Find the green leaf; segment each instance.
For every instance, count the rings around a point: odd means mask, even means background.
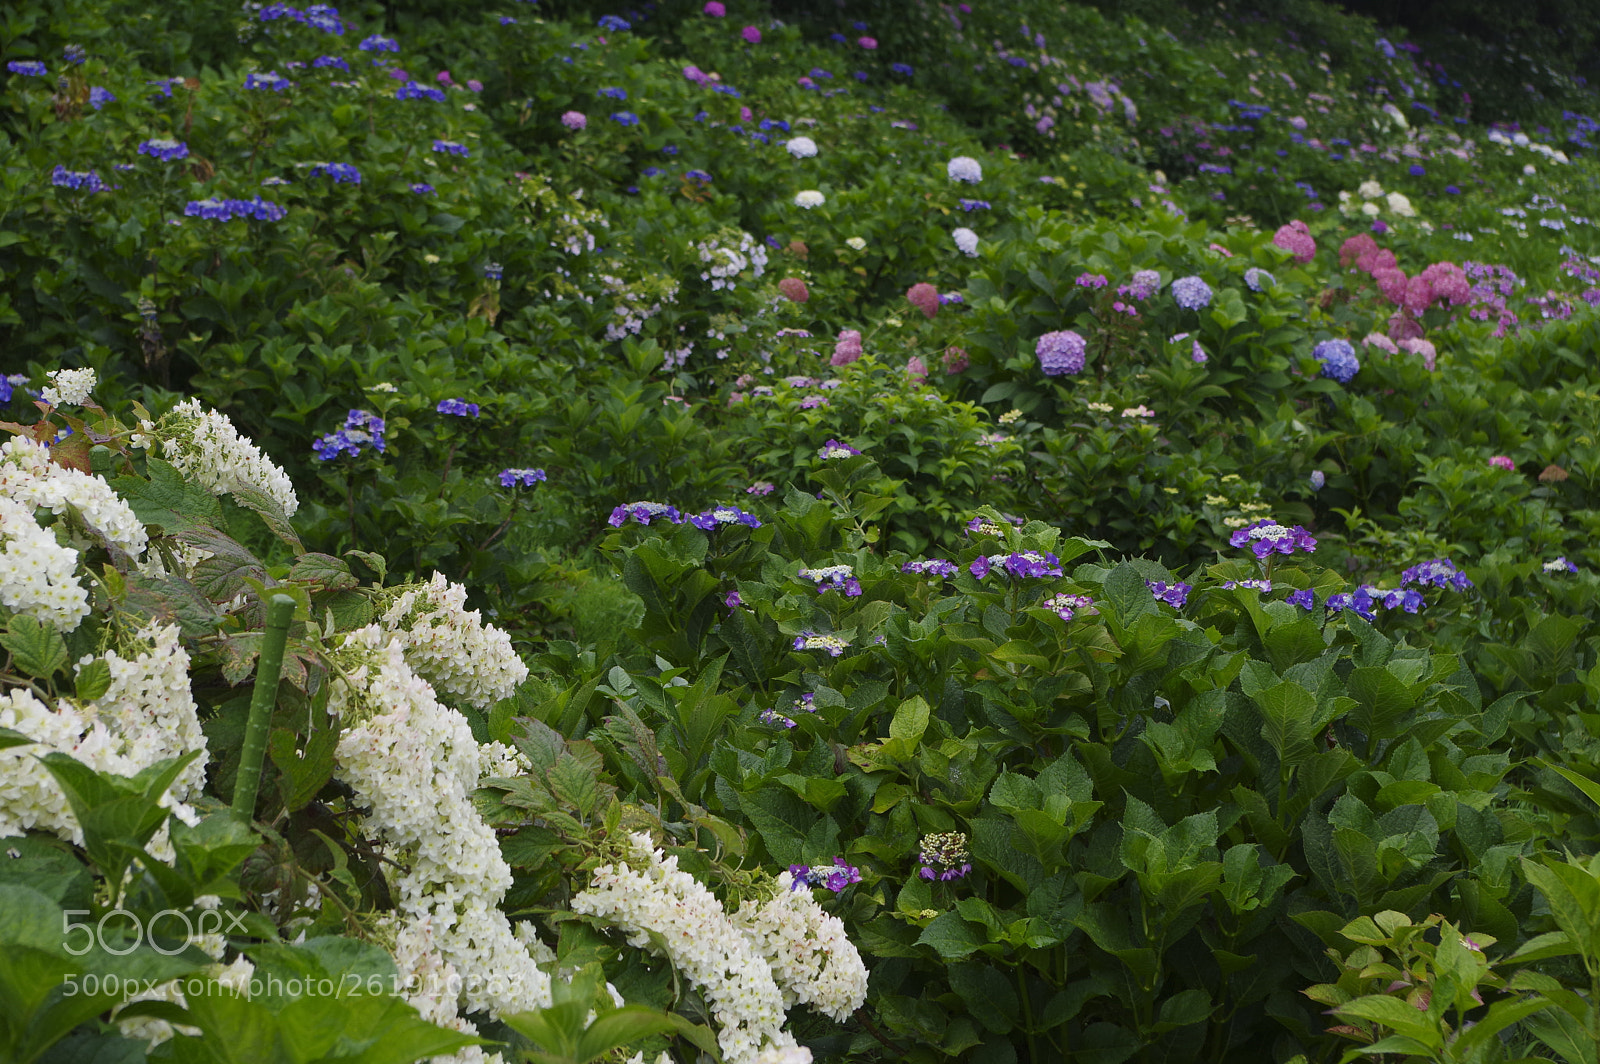
[[[215,496],[205,489],[184,479],[173,466],[151,455],[146,461],[148,480],[132,475],[121,476],[112,482],[112,487],[129,505],[144,524],[157,526],[169,534],[196,529],[215,528],[223,521],[221,508]]]
[[[60,633],[25,614],[16,614],[9,619],[6,630],[0,634],[0,646],[12,655],[15,666],[28,675],[46,679],[65,666],[68,660],[66,644]]]
[[[108,663],[102,658],[96,658],[78,667],[74,687],[74,693],[77,698],[86,702],[95,700],[103,696],[109,689],[112,679],[111,671]]]
[[[605,1055],[615,1048],[625,1046],[650,1037],[675,1030],[675,1025],[664,1013],[638,1005],[625,1005],[597,1017],[584,1032],[578,1044],[576,1060],[583,1064]]]
[[[1427,1046],[1430,1051],[1440,1049],[1444,1043],[1436,1024],[1430,1021],[1426,1013],[1399,999],[1385,995],[1369,995],[1352,1000],[1334,1010],[1340,1017],[1368,1020],[1390,1028]]]
[[[945,960],[960,960],[968,956],[984,944],[985,938],[972,928],[955,911],[946,911],[924,928],[917,941],[919,945],[931,946]]]

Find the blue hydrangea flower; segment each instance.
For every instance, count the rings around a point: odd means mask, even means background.
[[[654,518],[663,517],[675,524],[681,524],[686,520],[677,509],[667,504],[645,501],[640,501],[615,507],[607,521],[614,527],[621,527],[629,518],[640,524],[649,525]]]
[[[1323,470],[1318,469],[1312,471],[1309,476],[1309,482],[1310,486],[1313,491],[1319,491],[1324,487],[1326,480],[1326,476]]]
[[[445,102],[446,96],[443,90],[424,85],[414,80],[410,80],[401,85],[396,92],[396,99],[402,101],[416,99],[427,99],[436,102]]]
[[[710,532],[723,525],[740,524],[752,528],[760,528],[762,523],[758,518],[734,506],[724,505],[703,512],[688,519],[694,527]]]
[[[1147,586],[1154,598],[1171,606],[1181,609],[1186,605],[1187,598],[1192,589],[1191,584],[1179,582],[1171,584],[1161,581],[1146,580]]]
[[[153,138],[143,141],[138,145],[137,152],[162,161],[174,161],[188,157],[189,153],[186,143],[172,138]]]
[[[686,172],[684,176],[686,180],[696,181],[702,183],[709,183],[713,180],[712,175],[702,170],[693,169]]]
[[[425,183],[417,183],[410,186],[412,192],[419,195],[425,195],[432,194],[435,190],[431,184]]]
[[[991,209],[991,204],[986,201],[963,198],[959,200],[959,205],[962,210],[968,212],[976,210],[987,210]]]
[[[480,413],[480,405],[456,398],[449,398],[439,402],[436,407],[437,412],[443,414],[462,417],[478,417]]]
[[[626,100],[628,96],[627,92],[624,88],[618,87],[603,87],[597,90],[597,95],[602,97],[619,100]]]
[[[310,169],[309,176],[313,177],[327,175],[335,183],[361,184],[362,179],[359,171],[354,165],[343,163],[318,163]]]
[[[286,216],[286,208],[256,196],[249,200],[212,198],[189,202],[184,209],[185,216],[217,221],[228,221],[234,218],[241,218],[275,222]]]
[[[1091,596],[1063,593],[1046,598],[1039,607],[1055,613],[1064,621],[1073,620],[1079,610],[1090,610],[1093,605]]]
[[[469,148],[455,141],[439,139],[434,139],[432,149],[436,153],[454,154],[463,157],[469,156]]]
[[[953,562],[941,559],[930,559],[909,561],[902,565],[902,571],[919,575],[947,578],[954,577],[959,571],[959,567]]]
[[[1313,351],[1314,357],[1322,364],[1321,375],[1337,381],[1342,384],[1348,383],[1361,368],[1353,347],[1348,341],[1341,339],[1330,339],[1317,344]]]
[[[316,69],[334,68],[349,72],[350,68],[347,61],[342,57],[324,55],[313,60],[311,66]]]
[[[116,101],[116,97],[108,90],[99,86],[92,86],[89,91],[89,102],[96,111],[102,109],[105,105]]]
[[[1460,571],[1451,558],[1427,560],[1402,571],[1400,584],[1402,588],[1415,584],[1465,591],[1474,585],[1464,572]]]
[[[968,570],[975,578],[983,579],[992,571],[999,569],[1016,579],[1061,577],[1063,573],[1058,556],[1050,552],[1025,551],[979,557],[969,564]]]
[[[802,632],[795,638],[793,646],[795,650],[814,650],[819,649],[827,651],[832,657],[840,657],[850,644],[846,641],[836,636],[807,630]]]
[[[616,32],[628,31],[631,27],[630,23],[616,15],[605,15],[598,20],[597,24],[600,29]]]
[[[1214,294],[1207,283],[1197,276],[1190,276],[1176,279],[1172,282],[1170,289],[1174,299],[1181,308],[1198,311],[1209,305]]]
[[[1302,526],[1283,526],[1270,519],[1262,519],[1231,534],[1230,543],[1235,548],[1249,546],[1257,558],[1264,558],[1273,553],[1288,555],[1298,551],[1310,553],[1315,551],[1317,542]]]
[[[508,468],[499,473],[499,482],[502,487],[515,487],[519,486],[531,488],[547,479],[545,470],[535,468]]]
[[[75,65],[80,65],[86,61],[86,51],[81,45],[73,44],[68,44],[63,51],[63,58],[68,64]]]
[[[247,74],[244,84],[245,90],[267,90],[275,92],[285,91],[291,84],[290,80],[278,74],[274,71]],[[170,96],[170,88],[166,94]]]
[[[15,60],[7,62],[7,69],[13,73],[25,76],[47,76],[47,67],[42,61],[32,60]]]
[[[635,113],[627,111],[615,112],[610,116],[612,120],[623,126],[628,127],[637,126],[641,120]]]
[[[1275,285],[1275,279],[1270,272],[1255,267],[1251,267],[1245,271],[1244,277],[1247,285],[1253,292],[1260,292],[1266,287]]]
[[[890,70],[894,73],[902,75],[907,77],[912,76],[914,72],[912,67],[904,63],[897,63],[891,64]],[[864,77],[859,80],[865,80]]]
[[[1040,337],[1036,344],[1036,352],[1042,372],[1047,376],[1054,376],[1079,373],[1084,367],[1087,345],[1086,341],[1080,334],[1070,330],[1048,332]]]
[[[361,41],[357,46],[359,50],[370,52],[396,52],[400,50],[396,40],[375,34]]]
[[[819,451],[818,456],[823,459],[844,458],[860,455],[862,452],[849,445],[830,438]]]
[[[1544,572],[1552,574],[1557,573],[1578,573],[1578,567],[1564,556],[1559,556],[1551,561],[1544,563],[1542,567]]]
[[[61,187],[93,193],[109,189],[94,170],[80,172],[67,170],[63,165],[58,164],[52,172],[51,182],[54,187]]]
[[[385,433],[386,425],[385,420],[365,410],[354,409],[349,411],[344,425],[338,431],[318,439],[313,445],[313,450],[321,461],[330,461],[346,454],[356,458],[365,449],[369,447],[382,454],[386,449]]]
[[[484,267],[483,272],[486,279],[493,281],[500,281],[503,276],[503,268],[499,262],[489,262]]]
[[[1291,593],[1286,600],[1290,605],[1298,606],[1309,611],[1315,607],[1315,592],[1311,589],[1301,589]]]
[[[318,4],[309,6],[305,11],[303,19],[304,23],[315,28],[334,35],[343,35],[345,26],[336,9],[330,6]]]
[[[835,857],[832,866],[823,865],[811,867],[795,864],[788,866],[792,878],[791,891],[817,887],[823,887],[839,894],[850,884],[861,882],[859,869],[848,864],[844,857]],[[815,712],[808,701],[802,709],[806,712]],[[804,697],[808,700],[814,696],[808,694]]]

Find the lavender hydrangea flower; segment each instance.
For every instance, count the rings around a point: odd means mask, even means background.
[[[1196,275],[1177,279],[1172,282],[1171,292],[1178,305],[1185,309],[1198,311],[1209,305],[1213,296],[1212,290],[1207,283]]]
[[[968,571],[980,580],[985,578],[992,571],[998,569],[1016,579],[1039,579],[1063,576],[1059,556],[1049,552],[1026,551],[977,557],[968,567]]]
[[[1137,300],[1143,300],[1148,299],[1159,291],[1162,285],[1159,271],[1145,269],[1137,271],[1133,274],[1129,285],[1118,290]]]
[[[1348,341],[1341,339],[1330,339],[1317,344],[1313,351],[1313,356],[1322,364],[1321,375],[1337,381],[1342,384],[1348,383],[1361,368],[1353,347]]]
[[[831,866],[827,865],[816,866],[790,865],[791,891],[815,887],[824,887],[835,893],[841,893],[848,885],[862,881],[859,868],[850,865],[843,857],[835,857]]]
[[[802,632],[795,638],[793,645],[794,650],[825,650],[833,657],[840,657],[850,644],[834,635],[817,633],[807,630]]]
[[[695,527],[709,532],[723,525],[741,524],[751,528],[760,528],[762,523],[758,518],[733,506],[720,506],[689,517],[689,522]]]
[[[852,567],[848,565],[835,565],[811,569],[802,567],[797,574],[799,579],[813,581],[819,594],[832,590],[842,590],[847,597],[859,597],[862,593],[861,585],[855,576]]]
[[[1325,486],[1326,478],[1324,471],[1318,469],[1312,471],[1308,477],[1310,486],[1313,491],[1319,491]]]
[[[536,468],[508,468],[499,473],[499,482],[502,487],[515,487],[519,486],[531,488],[547,479],[545,470]]]
[[[1301,526],[1283,526],[1270,519],[1262,519],[1246,527],[1236,530],[1230,538],[1230,544],[1236,548],[1249,546],[1257,558],[1264,558],[1273,553],[1288,555],[1298,550],[1307,553],[1315,552],[1317,541]]]
[[[1171,606],[1181,609],[1186,605],[1188,595],[1192,590],[1192,584],[1179,582],[1170,584],[1163,581],[1155,581],[1147,580],[1146,584],[1154,598]]]
[[[1086,340],[1075,331],[1063,330],[1046,333],[1036,341],[1036,352],[1042,372],[1047,376],[1079,373],[1084,368],[1087,345]]]
[[[89,104],[97,111],[103,108],[106,104],[115,102],[117,98],[108,90],[99,86],[92,86],[89,91]]]
[[[1474,585],[1464,572],[1460,571],[1451,558],[1428,560],[1406,569],[1401,574],[1400,586],[1404,588],[1413,584],[1465,591]]]
[[[929,559],[908,561],[902,565],[902,572],[945,578],[954,577],[959,571],[959,567],[951,561],[940,559]]]
[[[447,96],[443,90],[425,85],[414,80],[408,80],[397,89],[395,96],[397,100],[403,101],[415,99],[425,99],[437,102],[444,102]]]
[[[1040,604],[1042,608],[1055,612],[1063,621],[1069,621],[1073,619],[1078,611],[1091,609],[1093,602],[1090,596],[1062,593],[1047,598]]]
[[[480,405],[457,398],[449,398],[440,401],[436,407],[436,411],[441,414],[462,417],[478,417],[480,413]]]
[[[1265,287],[1275,285],[1275,279],[1270,272],[1253,267],[1246,270],[1244,276],[1247,285],[1253,292],[1261,292]]]
[[[942,832],[924,836],[920,842],[918,875],[925,880],[949,881],[965,877],[971,870],[966,834],[957,832]]]
[[[189,153],[186,143],[172,138],[152,138],[142,142],[138,145],[137,152],[151,157],[161,161],[174,161],[188,157]]]
[[[665,504],[647,501],[640,501],[615,507],[607,521],[614,527],[621,527],[627,520],[631,519],[640,524],[648,526],[655,518],[662,517],[675,524],[682,524],[686,520],[676,507]]]
[[[859,455],[863,453],[853,447],[830,438],[819,451],[818,456],[823,459],[845,458]]]
[[[600,29],[615,32],[622,32],[627,31],[631,28],[631,24],[618,16],[608,14],[603,16],[598,20],[597,24]]]
[[[311,64],[313,69],[339,69],[349,73],[349,63],[342,57],[325,55],[314,59]]]
[[[415,194],[420,195],[427,195],[432,193],[436,190],[431,184],[425,183],[418,183],[410,186],[410,190]]]
[[[1295,591],[1288,595],[1286,601],[1291,605],[1298,606],[1309,611],[1315,607],[1315,591],[1309,588]]]

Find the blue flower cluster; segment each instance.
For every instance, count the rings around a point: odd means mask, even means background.
[[[174,161],[188,157],[189,151],[185,142],[170,138],[153,138],[141,142],[136,149],[138,154],[143,154],[162,161]]]
[[[400,51],[398,43],[394,39],[375,34],[362,40],[357,46],[359,50],[371,52],[396,52]]]
[[[1199,310],[1209,305],[1213,296],[1212,289],[1198,275],[1175,279],[1169,289],[1179,306],[1189,310]]]
[[[435,190],[431,184],[423,183],[419,183],[409,186],[412,192],[419,195],[425,195],[433,193]]]
[[[265,22],[281,19],[302,23],[331,34],[340,35],[344,33],[345,26],[336,8],[320,4],[312,5],[302,11],[281,2],[273,2],[262,8],[258,15],[259,20]]]
[[[982,579],[997,567],[1017,579],[1038,579],[1064,576],[1059,557],[1051,552],[1028,551],[977,557],[967,568],[973,576]]]
[[[217,221],[227,221],[237,218],[253,219],[263,221],[278,221],[287,215],[286,208],[256,196],[249,200],[212,198],[189,202],[184,209],[185,216]]]
[[[97,111],[103,108],[105,104],[115,102],[117,98],[108,90],[99,86],[91,86],[89,93],[89,104]]]
[[[912,573],[920,575],[947,578],[955,576],[959,571],[959,567],[951,561],[938,559],[908,561],[902,565],[902,572]]]
[[[1348,341],[1341,339],[1330,339],[1317,344],[1313,351],[1314,357],[1322,364],[1321,375],[1337,381],[1342,384],[1348,383],[1361,368],[1353,347]]]
[[[678,509],[667,504],[645,501],[641,501],[615,507],[607,521],[612,527],[620,527],[630,519],[647,526],[656,518],[663,517],[675,524],[682,524],[685,519]]]
[[[631,27],[630,23],[616,15],[605,15],[598,20],[597,24],[600,29],[616,32],[628,31]]]
[[[94,170],[80,172],[67,170],[63,165],[58,164],[52,172],[51,182],[53,186],[91,192],[107,191],[108,187]]]
[[[1249,546],[1257,558],[1264,558],[1273,553],[1288,555],[1299,551],[1310,554],[1316,550],[1317,541],[1301,526],[1284,526],[1270,519],[1262,519],[1231,534],[1230,543],[1235,548]]]
[[[1430,560],[1403,570],[1400,583],[1402,588],[1415,584],[1464,591],[1472,587],[1472,582],[1465,573],[1459,570],[1450,558]]]
[[[467,147],[455,141],[439,139],[434,139],[432,149],[436,153],[454,154],[463,157],[468,157],[470,153]]]
[[[1064,621],[1071,621],[1079,610],[1091,609],[1093,602],[1091,596],[1063,593],[1049,597],[1042,602],[1040,606],[1055,613]]]
[[[38,76],[42,77],[47,75],[47,67],[42,61],[32,60],[16,60],[7,62],[7,69],[13,73],[25,76]]]
[[[1363,585],[1353,592],[1341,592],[1329,596],[1326,604],[1329,614],[1349,610],[1368,621],[1374,620],[1378,608],[1389,609],[1402,608],[1406,613],[1416,614],[1426,604],[1422,594],[1415,589],[1389,590]]]
[[[439,402],[436,407],[437,413],[461,417],[478,417],[480,413],[480,405],[456,398],[448,398]]]
[[[716,507],[688,518],[689,522],[695,527],[709,532],[723,525],[740,524],[752,528],[760,528],[762,523],[757,517],[730,505]]]
[[[313,177],[325,175],[330,177],[334,183],[340,183],[361,184],[361,175],[358,169],[353,165],[344,163],[319,163],[311,168],[309,176]]]
[[[1040,337],[1036,343],[1036,352],[1042,372],[1047,376],[1053,376],[1078,373],[1084,368],[1087,348],[1087,342],[1081,335],[1071,330],[1061,330],[1047,333]]]
[[[603,87],[597,90],[597,96],[619,100],[626,100],[628,96],[627,91],[620,87]]]
[[[290,87],[291,83],[289,79],[278,74],[273,70],[260,73],[252,73],[247,75],[244,84],[245,90],[253,90],[258,89],[279,92],[283,91]],[[167,93],[170,97],[170,88]]]
[[[912,76],[914,72],[912,67],[906,64],[897,62],[891,65],[890,69],[892,73],[899,74],[907,77]]]
[[[503,268],[501,264],[497,262],[488,262],[483,269],[483,273],[485,278],[492,281],[500,281],[503,277]]]
[[[341,429],[314,442],[313,450],[321,461],[330,461],[344,454],[359,456],[365,448],[370,447],[382,454],[386,449],[385,433],[387,425],[382,418],[365,410],[353,409],[348,412],[346,421]]]
[[[612,120],[623,126],[628,127],[637,126],[641,120],[635,113],[627,111],[615,112],[610,116]]]
[[[859,597],[862,593],[862,588],[851,567],[843,564],[812,569],[802,568],[798,571],[798,579],[811,580],[816,586],[819,594],[832,590],[842,590],[847,597]]]
[[[792,878],[791,891],[815,887],[824,887],[835,893],[841,893],[848,885],[862,881],[859,869],[851,865],[842,857],[834,857],[833,866],[820,866],[810,867],[796,864],[788,866]]]
[[[402,101],[416,99],[427,99],[436,102],[445,102],[446,96],[443,90],[424,85],[414,80],[410,80],[401,85],[396,92],[396,99]]]
[[[319,56],[310,65],[315,69],[336,68],[348,72],[350,68],[347,61],[341,56]]]
[[[991,204],[986,201],[963,198],[959,200],[959,205],[962,210],[966,212],[970,212],[976,210],[987,210],[991,209]]]
[[[823,459],[844,458],[860,455],[862,452],[851,446],[830,438],[819,451],[818,456]]]
[[[547,480],[545,470],[536,468],[508,468],[499,473],[499,482],[502,487],[515,487],[519,486],[533,488],[537,483]]]
[[[1192,589],[1192,584],[1178,582],[1171,584],[1161,581],[1146,580],[1146,584],[1155,599],[1177,608],[1183,608],[1186,604],[1188,596]]]

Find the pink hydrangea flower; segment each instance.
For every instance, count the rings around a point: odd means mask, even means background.
[[[908,362],[905,368],[906,372],[912,380],[918,383],[925,382],[928,374],[927,367],[924,361],[918,356],[913,356]]]
[[[852,363],[860,358],[863,352],[861,333],[856,330],[843,330],[839,335],[834,352],[830,360],[830,366],[843,366]]]
[[[922,312],[925,317],[931,320],[936,316],[939,306],[939,295],[937,289],[931,284],[924,282],[913,285],[906,293],[906,298],[911,304]]]
[[[587,122],[586,116],[583,113],[575,111],[568,111],[562,115],[561,122],[566,128],[574,130],[581,130],[586,128]]]
[[[810,297],[805,281],[794,277],[786,277],[778,282],[779,291],[792,302],[799,303],[806,303]]]
[[[1496,455],[1489,458],[1489,464],[1493,467],[1508,471],[1514,471],[1516,467],[1514,462],[1509,456],[1501,455]]]
[[[483,86],[481,82],[477,79],[469,79],[466,83],[467,88],[473,92],[482,92]]]
[[[745,26],[741,32],[741,37],[747,42],[751,44],[759,44],[763,38],[758,28],[751,26]]]
[[[1340,246],[1339,261],[1342,268],[1348,267],[1352,264],[1359,264],[1363,256],[1374,255],[1378,252],[1378,245],[1371,235],[1362,233],[1348,239]]]
[[[1419,276],[1426,279],[1431,286],[1435,299],[1444,300],[1455,306],[1470,302],[1472,297],[1470,283],[1461,267],[1452,262],[1442,261],[1426,267]]]
[[[703,72],[696,66],[691,64],[683,68],[683,76],[687,79],[697,84],[704,85],[710,80],[709,76]]]
[[[1395,343],[1388,337],[1380,333],[1375,332],[1368,335],[1363,341],[1365,345],[1378,348],[1392,355],[1398,353],[1398,349]]]
[[[703,9],[703,13],[709,16],[719,18],[724,17],[726,13],[725,5],[717,0],[708,0]]]
[[[963,348],[956,346],[950,346],[945,351],[942,358],[943,365],[947,375],[956,375],[965,371],[969,365],[969,355]]]
[[[866,50],[873,50],[877,48],[877,42],[874,38],[866,36],[861,36],[857,42],[860,47]]]
[[[440,84],[451,87],[454,83],[451,75],[448,70],[441,70],[436,74],[436,79]]]
[[[1293,256],[1293,261],[1298,264],[1310,262],[1315,256],[1317,250],[1315,242],[1306,224],[1298,220],[1294,220],[1279,228],[1272,239],[1274,244],[1290,252]]]
[[[1416,338],[1403,339],[1399,344],[1399,348],[1412,354],[1421,355],[1426,370],[1431,372],[1435,369],[1436,361],[1436,350],[1435,345],[1426,339]]]
[[[741,106],[740,111],[740,116],[742,121],[750,121],[753,117],[753,113],[748,106]]]

